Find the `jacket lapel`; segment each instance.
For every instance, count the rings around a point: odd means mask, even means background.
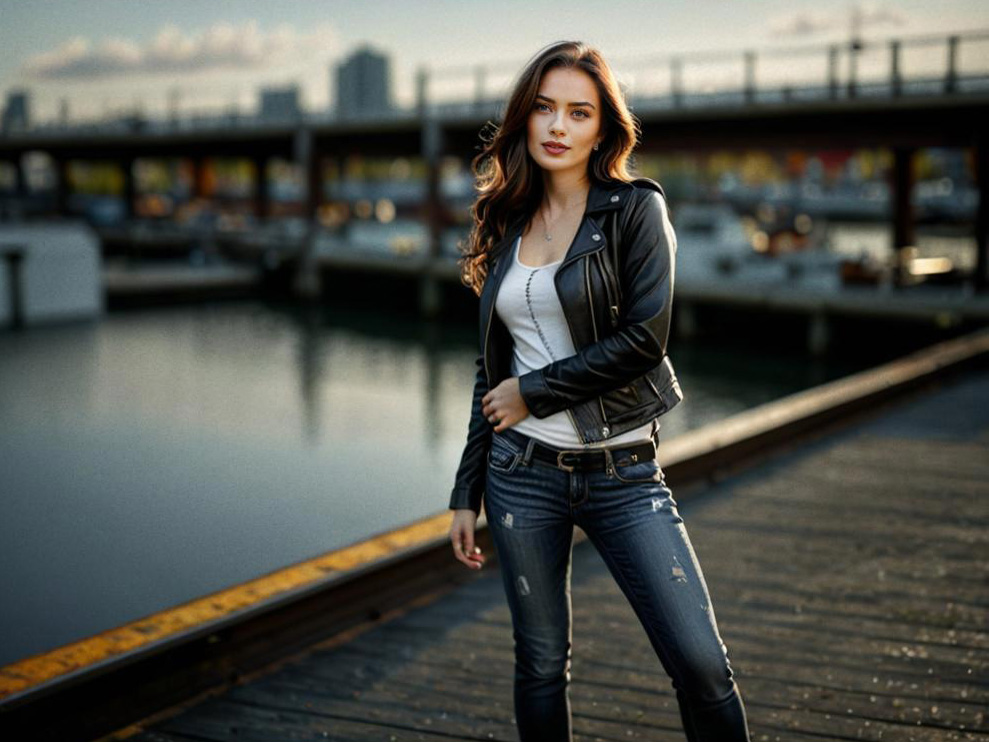
[[[560,266],[561,270],[568,264],[580,257],[603,248],[607,243],[602,227],[604,214],[621,208],[633,192],[633,186],[622,181],[612,181],[605,183],[593,181],[590,189],[583,219],[578,229],[577,233]]]
[[[509,229],[507,234],[490,249],[490,271],[483,285],[479,303],[480,327],[482,342],[487,332],[488,321],[491,316],[498,288],[507,270],[510,261],[499,259],[520,235],[523,227],[522,222],[516,222]]]
[[[608,243],[601,226],[601,220],[593,218],[621,208],[632,195],[634,186],[623,181],[614,180],[609,182],[592,181],[583,218],[576,234],[558,270],[580,257],[599,250]],[[491,272],[485,281],[480,298],[480,330],[483,339],[497,292],[510,261],[500,259],[521,234],[524,227],[524,219],[518,217],[509,227],[504,237],[490,249]]]

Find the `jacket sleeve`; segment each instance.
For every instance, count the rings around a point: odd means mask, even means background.
[[[664,198],[658,191],[636,188],[637,201],[621,230],[624,259],[619,271],[624,305],[617,331],[581,348],[578,353],[519,376],[520,393],[532,416],[542,418],[626,385],[658,365],[666,354],[671,315],[675,268],[676,238]]]
[[[486,476],[486,460],[493,428],[482,413],[482,399],[489,389],[484,366],[483,352],[475,361],[478,367],[475,380],[467,438],[458,469],[450,499],[449,509],[472,509],[476,514],[480,514]]]

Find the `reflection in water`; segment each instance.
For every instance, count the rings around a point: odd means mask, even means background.
[[[467,429],[477,343],[475,323],[427,322],[389,314],[320,307],[287,311],[252,301],[114,313],[100,322],[0,334],[0,480],[5,517],[0,520],[0,665],[88,635],[445,510]],[[662,420],[664,438],[848,371],[775,356],[714,351],[679,343],[671,350],[687,399]]]

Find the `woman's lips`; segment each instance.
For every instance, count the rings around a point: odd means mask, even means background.
[[[547,152],[551,154],[558,155],[565,152],[570,148],[563,146],[554,146],[543,143],[542,145]]]

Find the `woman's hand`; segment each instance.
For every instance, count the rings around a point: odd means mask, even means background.
[[[456,558],[472,569],[479,569],[483,566],[485,559],[480,548],[475,545],[474,538],[477,515],[474,511],[469,509],[455,509],[450,534],[450,538]]]
[[[527,417],[530,413],[519,391],[519,378],[514,376],[505,379],[495,387],[487,392],[482,399],[482,412],[491,424],[495,424],[494,430],[500,432]]]

